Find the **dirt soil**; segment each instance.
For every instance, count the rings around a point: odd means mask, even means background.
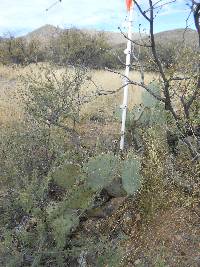
[[[157,215],[153,222],[142,229],[137,242],[132,241],[126,248],[129,252],[129,256],[126,261],[128,266],[169,266],[173,267],[200,266],[200,207],[193,209],[173,207],[169,210]]]
[[[91,218],[83,224],[83,228],[86,233],[88,228],[91,236],[92,234],[98,235],[100,233],[108,236],[110,240],[114,240],[118,234],[123,234],[127,238],[119,244],[123,249],[122,259],[117,266],[132,267],[132,266],[147,267],[162,267],[166,266],[173,267],[200,267],[200,203],[196,202],[194,205],[187,207],[174,206],[169,208],[166,210],[158,212],[152,220],[148,222],[145,222],[136,206],[134,201],[130,199],[120,202],[122,199],[119,201],[113,201],[113,205],[121,203],[119,204],[117,209],[115,209],[113,214],[103,218]]]

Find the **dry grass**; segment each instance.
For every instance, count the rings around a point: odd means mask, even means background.
[[[0,65],[0,125],[4,124],[8,124],[12,123],[21,119],[22,114],[22,110],[20,107],[19,102],[17,96],[17,91],[18,77],[20,73],[20,68],[14,67],[7,67]]]
[[[123,96],[123,88],[121,91],[115,94],[106,96],[101,96],[92,102],[85,106],[82,112],[86,115],[95,114],[99,112],[109,115],[112,115],[116,108],[120,106],[122,102]],[[93,80],[98,88],[102,89],[106,91],[111,91],[116,90],[121,87],[123,82],[122,77],[116,74],[100,70],[102,71],[93,71],[91,75]],[[130,85],[129,90],[129,101],[128,105],[130,109],[135,105],[141,103],[141,97],[143,89],[137,86]],[[152,73],[146,73],[145,78],[145,82],[148,83],[153,80],[157,76]],[[130,78],[136,81],[140,81],[140,76],[139,72],[130,72]],[[90,83],[85,89],[87,91],[95,91],[96,88],[95,85]]]
[[[17,98],[17,87],[19,86],[18,79],[19,75],[26,74],[30,69],[30,67],[22,68],[14,66],[10,67],[2,66],[1,64],[0,69],[0,124],[5,123],[9,123],[21,119],[22,115],[22,109],[20,108],[20,104]],[[119,91],[121,92],[112,95],[106,96],[101,96],[97,98],[93,101],[89,103],[82,108],[82,115],[87,118],[94,114],[103,114],[107,116],[111,116],[118,106],[119,107],[122,102],[123,94],[123,90]],[[107,90],[115,90],[119,88],[122,84],[122,79],[119,75],[105,71],[99,70],[101,71],[95,70],[90,73],[91,77],[94,82],[100,89]],[[129,91],[129,108],[134,107],[132,106],[141,102],[141,95],[143,90],[141,88],[134,86],[130,86]],[[91,92],[96,90],[95,85],[88,81],[83,88],[83,92],[86,93]],[[138,72],[131,72],[130,76],[131,79],[139,81],[140,80],[140,76]],[[146,73],[145,78],[146,82],[149,82],[156,76],[151,73]],[[34,72],[38,70],[36,65],[32,65],[31,68]]]
[[[17,78],[20,70],[21,70],[21,68],[14,65],[9,67],[7,66],[1,65],[0,63],[0,79],[3,80],[12,80]]]

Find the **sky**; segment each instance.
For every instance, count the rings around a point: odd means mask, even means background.
[[[44,25],[49,24],[63,28],[68,28],[72,27],[92,29],[108,31],[118,31],[118,27],[125,28],[126,24],[127,11],[126,9],[125,0],[63,0],[55,5],[56,0],[0,0],[0,35],[3,35],[9,32],[16,36],[23,35]],[[168,5],[164,5],[162,9],[158,9],[159,13],[155,21],[155,32],[179,28],[184,28],[186,24],[185,21],[189,13],[189,8],[186,4],[191,0],[176,0],[176,3]],[[135,10],[133,31],[138,32],[139,26],[137,25],[141,24],[140,30],[143,31],[148,32],[148,26],[147,24],[137,10]],[[148,0],[139,0],[144,10],[148,8]],[[189,27],[193,28],[192,20],[189,20]],[[46,9],[52,5],[48,12]],[[171,1],[169,0],[162,0],[162,2]],[[154,0],[153,3],[158,2],[158,0]]]

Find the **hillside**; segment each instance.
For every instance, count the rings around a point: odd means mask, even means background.
[[[24,38],[28,41],[32,39],[36,39],[43,43],[43,42],[48,43],[51,39],[59,36],[63,30],[58,27],[57,27],[50,25],[47,24],[31,32],[24,36]]]
[[[186,44],[188,45],[192,45],[197,44],[198,40],[197,34],[195,30],[190,29],[184,30],[186,29],[175,29],[173,30],[172,30],[161,32],[155,34],[156,41],[162,44],[163,43],[175,42],[185,40]],[[50,25],[45,25],[29,33],[25,36],[24,36],[27,40],[34,39],[38,39],[43,42],[48,43],[49,40],[58,36],[65,30],[61,29],[61,28]],[[110,44],[114,46],[118,46],[122,45],[126,43],[126,39],[124,38],[120,32],[116,32],[104,31],[105,37],[106,37]],[[84,32],[91,35],[92,36],[97,35],[103,31],[89,30],[91,29],[85,29]],[[140,39],[139,33],[134,33],[133,35],[133,39],[136,40]]]
[[[162,44],[163,43],[172,43],[182,41],[180,42],[185,41],[186,44],[189,45],[197,45],[198,41],[198,37],[196,31],[191,29],[186,29],[188,30],[182,29],[173,29],[175,30],[166,31],[155,34],[155,37],[156,41]]]
[[[28,40],[33,39],[37,39],[43,42],[48,43],[48,41],[58,36],[63,32],[68,30],[67,29],[65,30],[61,29],[61,28],[50,25],[45,25],[29,33],[25,36],[24,37]],[[105,32],[94,30],[86,29],[82,31],[92,36],[99,35],[97,34],[103,33],[106,35],[105,36],[111,45],[118,45],[126,43],[126,41],[122,35],[118,32],[114,32],[104,31]],[[139,33],[134,33],[133,35],[133,39],[136,40],[139,38]]]
[[[176,29],[167,31],[160,32],[155,34],[155,40],[161,44],[172,43],[174,43],[180,41],[182,42],[184,40],[187,46],[188,45],[193,46],[198,44],[198,37],[196,31],[191,29]],[[53,38],[55,38],[59,36],[62,32],[67,31],[68,31],[68,29],[62,30],[64,29],[47,24],[31,32],[24,36],[22,37],[24,38],[29,42],[30,40],[35,39],[39,40],[41,43],[46,44]],[[120,32],[102,31],[93,30],[89,29],[83,29],[82,31],[92,36],[93,36],[104,33],[105,36],[111,46],[116,47],[120,47],[124,45],[125,45],[127,40],[124,38]],[[133,33],[133,40],[140,40],[141,38],[139,33]],[[143,35],[143,38],[147,40],[147,36]],[[0,36],[0,41],[4,40],[4,38]]]
[[[126,43],[126,40],[120,32],[115,32],[105,31],[103,32],[108,41],[111,45],[116,46],[121,45]],[[96,35],[100,34],[98,33],[102,33],[101,31],[91,30],[85,30],[83,31],[93,36]],[[140,38],[139,33],[133,33],[133,40],[138,40]]]

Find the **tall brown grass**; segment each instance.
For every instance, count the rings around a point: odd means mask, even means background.
[[[34,71],[38,71],[37,65],[33,65],[28,67],[23,68],[14,66],[12,67],[2,66],[1,64],[0,69],[0,124],[10,123],[14,121],[19,120],[22,118],[23,111],[17,94],[17,90],[20,85],[19,80],[20,75],[26,75],[26,73],[30,71],[30,67]],[[92,92],[96,90],[96,87],[105,91],[111,91],[116,90],[121,87],[123,82],[122,77],[116,74],[107,71],[101,70],[92,70],[89,74],[93,82],[89,81],[84,85],[82,89],[84,94]],[[118,106],[119,107],[122,102],[123,98],[123,88],[121,91],[115,94],[104,96],[100,96],[95,99],[91,102],[87,104],[85,104],[81,111],[84,117],[91,116],[92,114],[103,113],[111,116]],[[136,104],[141,103],[141,96],[143,89],[137,86],[130,85],[129,90],[129,108],[131,108]],[[130,78],[136,81],[140,81],[140,76],[139,72],[130,72]],[[145,81],[148,83],[157,76],[152,73],[145,73]]]
[[[87,104],[82,110],[83,114],[88,115],[99,112],[104,112],[105,114],[112,115],[113,111],[122,104],[123,96],[123,88],[118,93],[110,95],[104,96],[99,97],[91,103]],[[92,71],[92,79],[95,83],[95,85],[91,83],[84,90],[91,91],[95,91],[96,86],[100,89],[107,91],[112,91],[116,90],[121,87],[123,83],[123,79],[120,75],[106,71],[102,70],[98,71]],[[141,98],[143,90],[140,86],[129,85],[129,101],[128,106],[130,110],[134,105],[141,103]],[[158,76],[152,73],[145,73],[145,82],[148,83]],[[130,74],[130,78],[135,81],[140,81],[140,73],[132,71]]]

